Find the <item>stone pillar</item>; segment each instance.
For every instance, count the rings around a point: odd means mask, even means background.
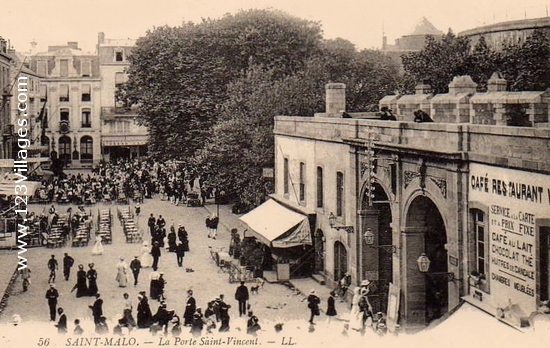
[[[507,81],[501,77],[500,73],[495,72],[488,81],[487,84],[487,92],[499,92],[506,91]]]
[[[473,81],[469,75],[465,75],[463,76],[455,76],[450,84],[448,85],[449,89],[449,95],[456,95],[460,93],[471,94],[476,93],[477,84]]]
[[[326,95],[326,110],[325,112],[327,117],[342,117],[342,113],[344,112],[346,107],[345,96],[345,92],[346,86],[342,83],[330,83],[325,85]]]

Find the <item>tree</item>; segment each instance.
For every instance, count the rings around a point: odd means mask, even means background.
[[[120,96],[125,96],[127,104],[138,104],[138,121],[149,128],[149,149],[152,156],[157,159],[174,158],[187,161],[207,140],[208,131],[216,121],[220,106],[227,98],[227,85],[245,74],[249,65],[253,64],[273,71],[276,76],[286,76],[302,68],[303,61],[316,53],[321,36],[321,30],[318,23],[295,18],[279,11],[263,10],[242,11],[235,15],[227,15],[217,20],[204,20],[199,24],[187,23],[178,28],[166,27],[156,28],[138,40],[130,58],[129,80]]]
[[[503,46],[501,61],[503,77],[508,81],[508,89],[514,91],[523,91],[532,90],[536,91],[543,90],[550,87],[550,48],[548,35],[543,29],[535,29],[531,35],[527,37],[524,42],[506,42]]]
[[[500,56],[492,49],[487,44],[485,39],[482,35],[474,47],[473,51],[468,58],[468,70],[467,72],[478,85],[478,91],[483,92],[487,91],[487,82],[493,73],[499,69]]]
[[[432,36],[427,36],[425,46],[421,51],[409,53],[402,56],[403,67],[405,71],[405,75],[404,79],[415,84],[426,81],[431,85],[433,93],[444,93],[448,92],[448,85],[452,80],[454,76],[459,76],[468,73],[468,60],[470,49],[470,44],[468,39],[463,37],[457,37],[450,29],[448,33],[439,40]],[[414,86],[409,85],[405,87],[409,93],[414,89]]]

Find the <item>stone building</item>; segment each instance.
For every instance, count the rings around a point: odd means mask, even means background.
[[[436,120],[432,123],[415,123],[407,116],[397,115],[399,121],[385,121],[374,119],[342,118],[344,99],[337,101],[338,95],[343,96],[342,86],[327,85],[327,110],[312,117],[296,116],[280,116],[275,119],[275,201],[313,220],[312,239],[316,257],[314,271],[332,288],[344,274],[351,274],[353,287],[366,278],[373,283],[370,299],[375,311],[386,311],[407,331],[417,330],[455,309],[465,301],[520,329],[532,324],[529,319],[538,308],[540,301],[549,299],[550,180],[550,153],[539,149],[547,149],[550,141],[550,128],[534,124],[529,127],[508,126],[502,123],[472,124],[477,114],[469,78],[457,78],[449,95],[434,96],[426,109]],[[384,100],[399,102],[400,98],[389,97]],[[548,107],[545,115],[539,117],[548,121]]]
[[[101,130],[100,117],[101,79],[99,67],[99,58],[96,54],[82,52],[77,42],[70,42],[64,46],[49,46],[48,51],[31,56],[31,69],[39,75],[44,77],[41,82],[45,86],[47,127],[46,134],[51,152],[61,160],[66,167],[89,167],[101,160]]]
[[[1,153],[3,158],[8,158],[11,153],[12,142],[14,135],[14,129],[10,119],[11,103],[12,92],[10,87],[11,83],[11,71],[12,59],[8,54],[7,41],[0,36],[0,90],[2,93],[2,100],[0,106],[0,125],[2,132]]]
[[[148,136],[147,128],[136,123],[137,113],[136,107],[127,107],[116,101],[116,92],[119,85],[127,81],[127,69],[130,64],[128,58],[135,43],[133,39],[106,39],[104,33],[99,33],[97,49],[99,59],[101,83],[101,142],[104,160],[113,160],[117,158],[127,158],[145,155]]]

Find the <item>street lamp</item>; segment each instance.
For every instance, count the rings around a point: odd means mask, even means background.
[[[448,283],[456,280],[458,281],[462,281],[459,279],[455,279],[455,274],[452,272],[428,272],[430,265],[431,261],[426,254],[427,253],[421,253],[421,254],[417,260],[417,262],[420,272],[421,272],[427,275],[425,276],[433,277],[440,276],[442,275],[446,277]]]
[[[336,229],[337,231],[341,230],[345,230],[348,233],[354,233],[354,227],[352,226],[346,226],[344,225],[340,226],[336,226],[336,217],[331,211],[328,218],[329,219],[329,223],[330,227]]]
[[[371,248],[381,249],[389,252],[396,253],[397,247],[394,245],[374,245],[374,234],[371,229],[372,228],[367,228],[363,235],[364,240],[367,246]]]

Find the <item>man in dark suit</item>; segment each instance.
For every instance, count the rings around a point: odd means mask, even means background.
[[[103,314],[102,308],[103,302],[103,301],[100,297],[100,293],[96,294],[96,298],[95,302],[91,305],[89,305],[89,307],[92,311],[92,315],[94,319],[94,322],[97,326],[100,322],[100,320]]]
[[[136,256],[135,255],[134,260],[132,260],[130,264],[130,268],[132,271],[134,279],[134,285],[135,287],[138,283],[138,279],[140,271],[141,267],[142,269],[141,262],[138,256]]]
[[[153,245],[151,250],[151,254],[153,258],[153,262],[152,267],[155,272],[158,268],[158,265],[159,259],[161,255],[161,252],[159,244],[156,240]]]
[[[182,267],[183,258],[185,254],[185,248],[182,242],[181,241],[177,243],[177,245],[175,251],[177,258],[177,262],[179,267]]]
[[[67,318],[64,312],[63,308],[59,307],[57,311],[60,317],[58,322],[55,326],[57,327],[58,331],[58,333],[65,334],[63,333],[67,333]]]
[[[48,304],[50,312],[50,319],[51,321],[55,321],[56,316],[56,312],[57,300],[59,296],[59,294],[53,283],[50,283],[50,287],[47,291],[45,297],[48,301]]]
[[[156,224],[156,220],[153,214],[151,213],[150,217],[148,219],[148,224],[150,231],[151,235],[153,235]]]
[[[239,316],[245,315],[247,312],[246,304],[249,299],[249,293],[248,289],[245,285],[245,281],[241,281],[239,286],[237,288],[235,294],[235,298],[238,302],[239,308]]]
[[[63,270],[64,276],[66,281],[68,281],[70,276],[70,270],[74,263],[74,259],[66,253],[64,253],[63,264]]]

